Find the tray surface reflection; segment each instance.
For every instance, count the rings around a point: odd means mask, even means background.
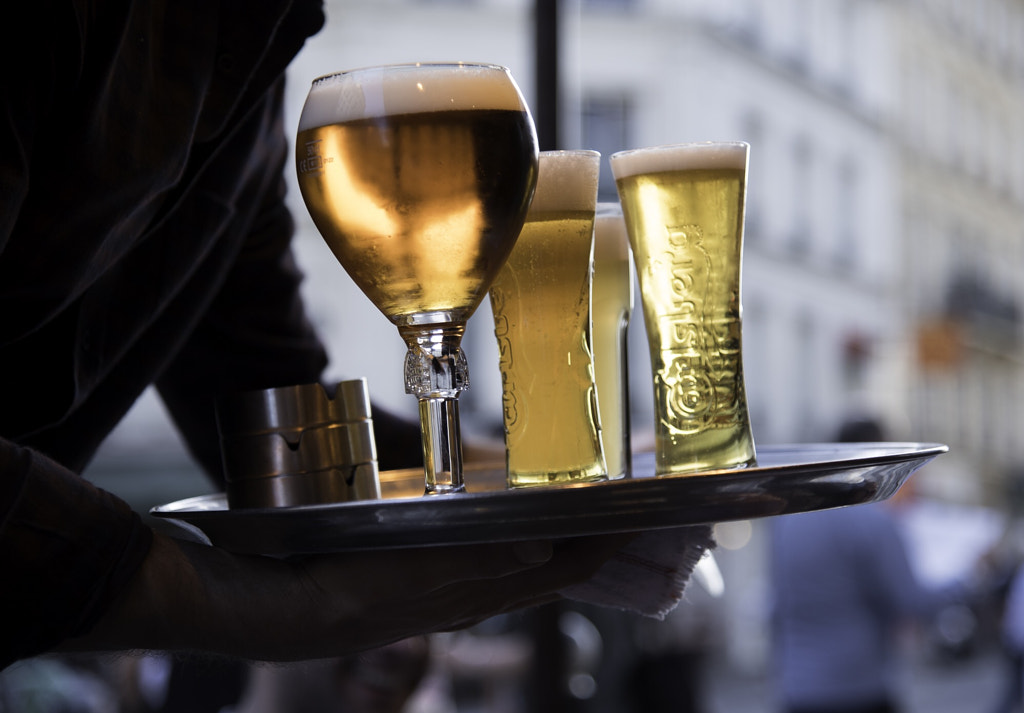
[[[381,472],[382,500],[270,509],[228,509],[225,495],[216,494],[187,499],[153,508],[151,514],[172,522],[197,539],[235,552],[278,556],[352,550],[569,537],[615,532],[639,531],[770,516],[880,501],[892,496],[913,472],[949,448],[938,443],[886,443],[759,445],[756,468],[711,471],[685,476],[653,477],[654,461],[652,452],[634,455],[634,478],[600,483],[506,490],[503,466],[468,468],[465,476],[468,493],[423,497],[422,469]]]

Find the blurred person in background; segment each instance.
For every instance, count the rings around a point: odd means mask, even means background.
[[[588,578],[623,540],[612,538],[561,544],[542,542],[443,548],[427,559],[419,550],[314,556],[295,561],[240,555],[155,534],[124,501],[79,477],[98,447],[147,387],[155,385],[194,457],[219,484],[221,467],[213,404],[229,392],[316,382],[328,358],[304,311],[291,244],[293,223],[285,205],[284,165],[291,160],[282,109],[285,68],[324,20],[319,0],[284,0],[264,3],[151,0],[43,0],[2,5],[0,20],[0,380],[0,667],[47,651],[177,650],[277,662],[348,655],[421,633],[465,627],[497,613],[558,599],[557,590]],[[416,464],[421,458],[418,427],[374,410],[381,469]]]
[[[1008,669],[1006,686],[995,708],[993,713],[1013,713],[1017,711],[1024,711],[1024,565],[1018,567],[1010,582],[1006,597],[1001,628],[1002,643],[1007,660]]]
[[[984,572],[990,600],[988,611],[994,613],[1003,667],[1003,681],[995,704],[991,709],[992,713],[1011,713],[1024,710],[1024,467],[1017,465],[1006,474],[1008,486],[1004,501],[1007,505],[1008,520],[1001,536],[983,556],[980,569]]]
[[[895,713],[900,710],[900,695],[896,687],[899,635],[907,623],[928,620],[962,595],[958,585],[940,591],[929,589],[920,582],[911,565],[903,533],[889,503],[883,502],[778,517],[772,522],[771,565],[772,621],[772,667],[777,694],[783,713]],[[886,440],[881,426],[875,420],[858,420],[842,424],[837,439],[842,442],[876,442]]]

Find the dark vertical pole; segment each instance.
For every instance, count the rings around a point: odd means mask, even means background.
[[[527,691],[527,709],[533,713],[567,713],[567,655],[566,646],[559,629],[559,619],[563,608],[557,603],[552,603],[533,610],[528,615],[529,630],[535,649]],[[557,150],[559,146],[558,95],[559,59],[559,0],[535,0],[535,24],[534,28],[536,103],[531,107],[536,125],[540,151]]]
[[[555,150],[559,148],[558,111],[559,45],[559,0],[535,0],[535,65],[536,105],[533,110],[538,136],[540,150]]]
[[[534,648],[526,690],[526,709],[532,713],[571,713],[571,704],[568,693],[567,645],[561,633],[559,622],[563,609],[561,603],[555,602],[530,610],[528,617],[528,629]]]

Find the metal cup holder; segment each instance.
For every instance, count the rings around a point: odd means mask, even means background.
[[[216,407],[229,508],[253,508],[284,507],[372,499],[381,497],[377,458],[369,400],[365,379],[338,382],[333,395],[321,384],[308,384],[240,393],[221,400]]]

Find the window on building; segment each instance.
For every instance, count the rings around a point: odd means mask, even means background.
[[[811,440],[819,436],[820,420],[818,413],[819,400],[816,395],[818,360],[815,352],[816,338],[816,326],[812,315],[805,311],[797,315],[793,328],[795,349],[795,358],[791,361],[794,368],[791,378],[791,384],[797,389],[795,398],[797,438],[801,440]]]
[[[734,9],[733,21],[728,28],[749,47],[760,45],[763,40],[762,36],[764,23],[762,15],[763,11],[761,0],[738,0]]]
[[[838,37],[840,45],[840,71],[835,78],[839,90],[844,93],[850,95],[855,93],[858,83],[857,77],[859,60],[858,53],[859,49],[857,41],[857,3],[853,0],[843,0],[840,4],[838,10],[840,31]]]
[[[612,153],[629,147],[629,138],[631,131],[632,111],[631,102],[625,94],[613,95],[585,96],[582,102],[582,115],[581,128],[582,146],[601,152],[602,162],[599,181],[598,201],[614,201],[618,199],[615,183],[608,160]]]
[[[639,4],[639,0],[581,0],[581,6],[585,9],[631,9],[635,7]]]
[[[792,0],[789,19],[792,24],[792,43],[788,51],[788,58],[790,66],[796,71],[802,73],[808,71],[812,65],[811,51],[813,46],[812,39],[812,21],[814,8],[811,0]]]
[[[789,249],[796,256],[806,255],[811,249],[811,217],[813,185],[812,173],[813,165],[813,149],[810,139],[802,135],[794,142],[792,150],[793,175],[792,206],[792,218]]]
[[[838,193],[835,203],[838,237],[835,249],[835,262],[838,269],[846,273],[854,272],[857,267],[861,239],[860,232],[858,204],[860,200],[860,179],[858,166],[852,158],[848,157],[840,161],[837,171],[838,175],[836,184]]]
[[[745,218],[744,241],[746,245],[756,245],[762,240],[763,226],[763,218],[761,201],[764,194],[763,190],[759,185],[759,178],[763,175],[758,171],[750,171],[748,175],[748,181],[745,208]],[[760,113],[754,109],[746,112],[741,120],[741,139],[750,144],[751,162],[763,166],[767,165],[763,158],[763,150],[765,143],[764,121]]]

